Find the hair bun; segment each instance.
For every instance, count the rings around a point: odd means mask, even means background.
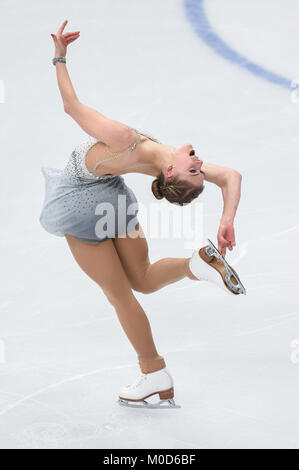
[[[159,200],[164,198],[164,196],[161,192],[160,187],[159,189],[159,184],[158,179],[155,179],[152,183],[152,187],[151,185],[152,191],[153,193],[156,198],[159,199]]]

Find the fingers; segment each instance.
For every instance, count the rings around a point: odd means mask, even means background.
[[[64,34],[63,36],[66,38],[69,38],[67,37],[72,36],[80,33],[80,31],[77,31],[73,32],[69,32]]]
[[[227,241],[226,240],[223,236],[219,235],[218,238],[218,246],[223,247],[227,245]]]
[[[234,246],[236,246],[235,240],[231,240],[227,243],[229,243],[229,249],[232,250]]]
[[[71,36],[69,36],[66,40],[65,38],[67,45],[76,40],[79,36],[79,34]]]
[[[75,34],[71,35],[67,37],[64,36],[64,39],[68,41],[71,40],[73,40],[80,36],[79,34]]]
[[[233,240],[227,240],[222,236],[220,235],[218,238],[218,245],[221,249],[217,248],[220,250],[218,251],[224,250],[226,253],[226,248],[228,248],[231,252],[232,250],[234,245],[235,247],[235,241]]]
[[[62,24],[58,31],[58,34],[62,34],[63,31],[66,25],[68,20],[65,20]]]
[[[57,34],[57,36],[53,34],[51,34],[52,37],[54,41],[56,44],[58,39],[65,45],[67,45],[69,44],[75,40],[80,36],[80,31],[69,32],[62,35],[63,34],[61,34],[65,25],[67,21],[67,19],[62,25]]]
[[[226,248],[224,244],[220,242],[218,242],[218,250],[222,255],[224,258],[226,253]],[[220,260],[219,260],[220,262],[222,261]]]
[[[226,255],[226,251],[227,247],[230,251],[232,250],[232,246],[230,242],[229,242],[224,239],[222,241],[218,241],[218,250],[222,255],[224,258]]]
[[[69,44],[77,39],[77,37],[75,37],[75,38],[67,40],[67,45],[69,45]]]

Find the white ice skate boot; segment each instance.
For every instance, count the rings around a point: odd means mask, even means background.
[[[118,403],[123,406],[153,408],[180,408],[180,406],[176,405],[173,399],[174,395],[173,379],[166,367],[162,369],[148,374],[142,373],[140,377],[132,384],[121,388],[119,395]],[[155,394],[159,394],[160,400],[157,404],[148,403],[145,399]]]
[[[233,295],[246,294],[246,290],[235,271],[227,262],[211,241],[207,239],[210,244],[203,247],[198,251],[194,251],[189,263],[189,267],[194,276],[201,280],[212,282],[221,288],[225,290],[228,294]]]

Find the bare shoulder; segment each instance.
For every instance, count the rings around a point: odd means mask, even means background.
[[[92,172],[95,165],[99,162],[108,158],[113,154],[120,153],[128,149],[138,142],[138,136],[135,130],[128,127],[130,131],[127,136],[122,142],[122,144],[116,145],[115,143],[110,145],[100,140],[93,145],[87,152],[85,162],[88,170]],[[104,166],[99,169],[96,174],[99,175],[108,173],[111,174],[120,171],[120,163],[118,159],[117,161],[109,161],[108,163],[104,163]],[[151,141],[146,137],[140,134],[140,141],[135,150],[134,153],[137,158],[146,152],[146,147]],[[132,155],[122,157],[121,163],[132,160]]]

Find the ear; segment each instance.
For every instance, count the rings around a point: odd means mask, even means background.
[[[167,178],[170,178],[174,176],[173,167],[173,165],[169,165],[166,170],[166,174],[165,172]]]

